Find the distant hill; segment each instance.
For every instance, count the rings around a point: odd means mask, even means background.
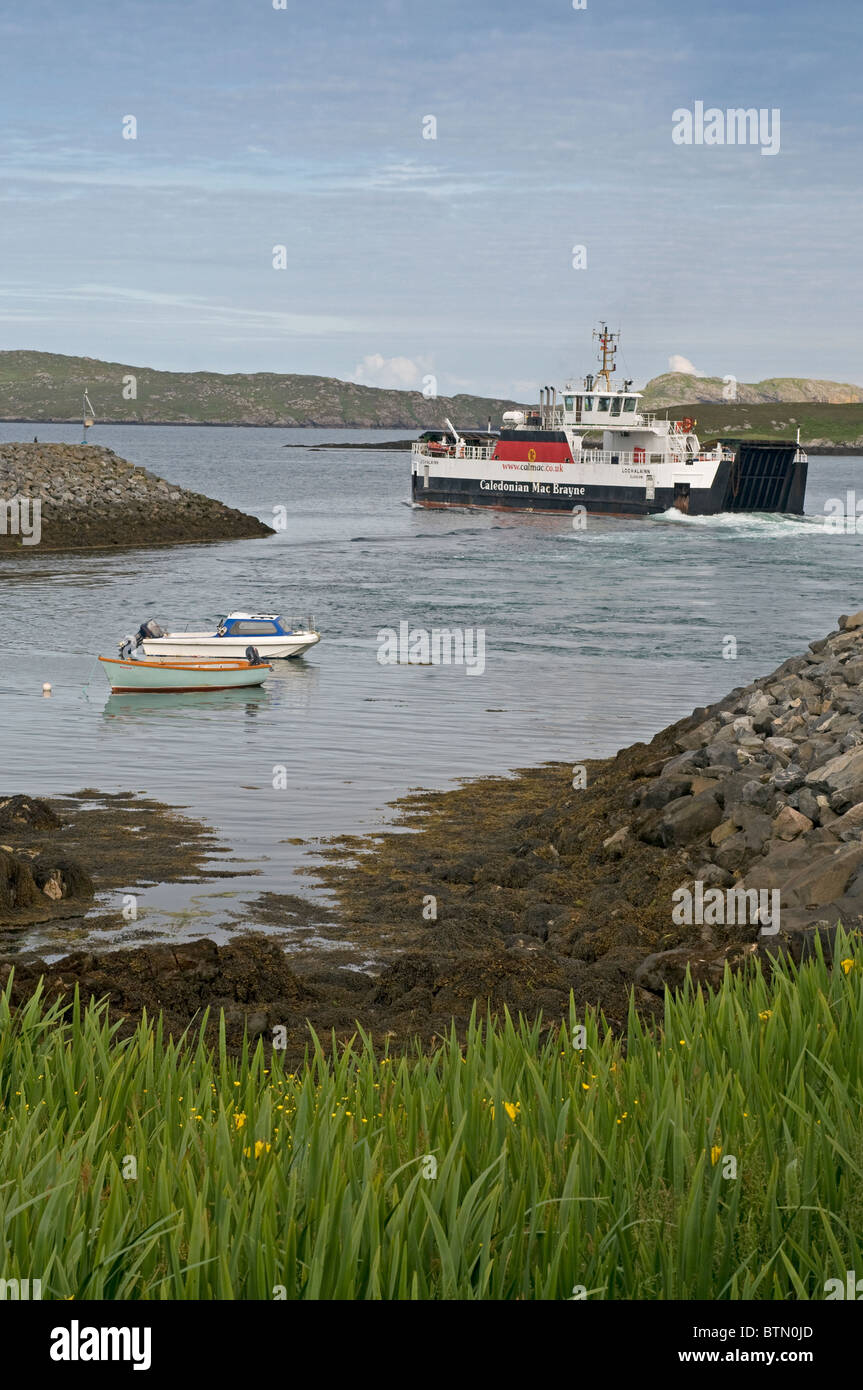
[[[80,421],[83,390],[88,390],[98,422],[382,428],[411,431],[442,426],[447,416],[459,427],[499,426],[502,413],[522,403],[463,394],[427,399],[421,392],[376,388],[327,377],[309,375],[188,373],[164,371],[36,351],[0,351],[0,420]],[[668,372],[651,380],[644,389],[643,404],[648,410],[697,418],[699,436],[747,434],[769,437],[791,436],[800,425],[803,443],[816,447],[863,447],[863,387],[803,378],[775,378],[752,384],[736,383],[736,401],[723,399],[723,380]],[[131,377],[137,394],[129,398]]]
[[[803,378],[773,378],[750,384],[739,382],[726,384],[722,378],[697,376],[680,373],[666,373],[652,379],[643,389],[643,405],[654,410],[679,404],[696,402],[721,403],[726,400],[726,393],[733,388],[735,392],[735,401],[743,404],[800,403],[805,402],[831,404],[863,403],[863,387],[845,383]]]
[[[502,412],[519,403],[462,394],[451,397],[426,398],[421,392],[370,387],[327,377],[308,375],[187,373],[162,371],[87,358],[31,351],[0,351],[0,420],[80,421],[83,390],[87,389],[98,421],[105,423],[149,423],[345,427],[419,430],[441,426],[447,416],[463,427],[486,426],[489,415],[497,426]],[[132,376],[137,395],[128,398]]]
[[[745,404],[740,402],[710,403],[692,401],[686,404],[671,407],[656,413],[667,414],[671,419],[693,418],[696,422],[695,428],[702,444],[721,437],[766,439],[775,438],[793,438],[799,426],[802,446],[814,451],[863,453],[863,402],[846,404],[800,403]]]

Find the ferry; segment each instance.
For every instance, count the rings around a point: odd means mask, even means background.
[[[632,389],[632,380],[615,383],[613,376],[619,336],[603,323],[593,337],[599,341],[600,371],[585,376],[581,385],[541,388],[539,407],[504,412],[499,431],[459,430],[447,419],[445,429],[426,431],[412,446],[412,501],[422,507],[484,507],[542,513],[576,511],[637,518],[674,509],[693,516],[739,511],[803,514],[808,462],[797,441],[721,440],[708,449],[701,448],[694,419],[672,420],[641,410],[642,393]]]

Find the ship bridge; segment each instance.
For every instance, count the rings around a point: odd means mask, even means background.
[[[567,387],[562,391],[558,412],[562,424],[607,429],[613,420],[623,427],[641,425],[639,404],[641,393],[625,389],[619,391],[576,389]]]

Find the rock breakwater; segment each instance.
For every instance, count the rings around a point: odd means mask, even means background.
[[[689,966],[696,978],[718,982],[726,962],[735,967],[755,955],[765,961],[778,952],[802,959],[818,934],[829,951],[837,923],[856,931],[863,925],[863,612],[840,618],[838,629],[768,674],[657,734],[650,744],[637,743],[604,760],[586,763],[586,786],[574,788],[571,767],[551,766],[469,784],[452,792],[414,796],[400,803],[403,826],[415,829],[359,842],[344,842],[344,857],[318,871],[343,904],[342,932],[370,946],[383,938],[398,943],[408,1003],[422,1012],[433,1000],[444,963],[456,959],[468,973],[470,953],[478,967],[526,959],[563,997],[571,986],[578,1002],[601,1004],[612,1020],[623,1021],[631,987],[647,1012],[666,983],[677,984]],[[434,902],[434,921],[422,906]],[[407,958],[414,962],[408,988]]]
[[[24,554],[39,550],[153,546],[258,537],[272,534],[272,529],[254,517],[208,497],[185,490],[117,456],[108,448],[88,445],[0,443],[0,554]]]

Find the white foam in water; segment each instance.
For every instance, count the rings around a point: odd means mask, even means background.
[[[782,516],[766,513],[746,512],[719,513],[711,515],[689,515],[672,506],[664,512],[650,516],[649,521],[732,530],[742,535],[748,532],[764,537],[772,535],[779,537],[794,534],[825,537],[824,516]]]

